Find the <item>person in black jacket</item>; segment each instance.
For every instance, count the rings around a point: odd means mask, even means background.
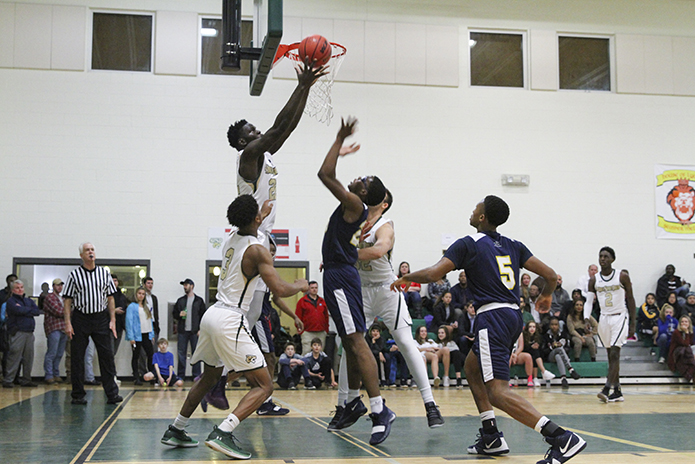
[[[178,344],[178,361],[177,374],[179,378],[184,379],[186,370],[187,349],[189,342],[191,347],[191,353],[195,352],[198,340],[198,336],[200,328],[200,322],[206,309],[203,299],[194,293],[194,282],[188,278],[180,282],[184,289],[185,295],[178,299],[173,310],[173,318],[177,322]],[[192,366],[192,372],[193,378],[197,377],[201,372],[201,363],[197,363]]]
[[[462,310],[454,307],[452,304],[452,295],[450,291],[445,291],[437,300],[432,310],[433,318],[430,327],[429,327],[432,332],[436,332],[441,325],[451,325],[455,328],[458,328],[455,323],[462,312]]]
[[[7,352],[7,375],[3,380],[2,387],[7,388],[12,388],[14,379],[18,372],[21,364],[23,368],[23,374],[19,381],[20,386],[37,387],[36,383],[32,382],[31,375],[34,353],[34,341],[35,317],[40,316],[41,312],[34,301],[24,296],[24,283],[20,280],[14,280],[11,285],[11,295],[6,302],[7,328],[9,336],[9,348]]]
[[[114,295],[114,299],[116,318],[116,329],[117,337],[114,338],[114,345],[113,352],[115,358],[120,344],[123,338],[123,333],[125,329],[126,309],[129,304],[129,302],[119,285],[119,280],[116,274],[112,274],[112,278],[117,291],[118,292]]]
[[[544,350],[546,354],[545,359],[550,362],[555,362],[561,377],[562,388],[568,388],[568,383],[566,377],[567,371],[575,380],[580,378],[579,374],[575,371],[571,364],[568,354],[570,346],[570,341],[566,331],[560,328],[560,322],[558,318],[554,316],[550,318],[549,327],[544,338]]]

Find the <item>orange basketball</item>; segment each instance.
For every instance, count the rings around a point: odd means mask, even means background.
[[[298,54],[303,63],[308,58],[310,63],[312,63],[316,60],[313,66],[318,67],[327,64],[331,57],[332,51],[332,47],[326,38],[320,35],[312,35],[302,40],[298,49]]]

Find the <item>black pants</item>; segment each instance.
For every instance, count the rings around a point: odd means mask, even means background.
[[[113,333],[108,329],[110,318],[107,310],[94,314],[84,314],[78,311],[72,311],[72,325],[74,332],[71,344],[71,364],[72,398],[82,399],[86,394],[84,387],[84,358],[90,336],[94,342],[98,356],[102,385],[107,397],[111,400],[117,396],[119,391],[114,379],[116,374],[113,350]]]
[[[149,338],[150,334],[148,333],[141,333],[142,341],[136,342],[133,349],[131,364],[134,380],[141,379],[142,381],[142,376],[147,372],[154,372],[152,362],[153,354],[154,354],[152,342]],[[140,353],[144,350],[147,360],[146,371],[141,373],[140,375],[139,368]]]
[[[305,385],[312,385],[318,388],[324,383],[330,385],[331,379],[332,363],[330,358],[326,357],[319,362],[319,371],[324,377],[323,382],[319,377],[311,376],[305,379]],[[314,371],[313,373],[319,373]]]

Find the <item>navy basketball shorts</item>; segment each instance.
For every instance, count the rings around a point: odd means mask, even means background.
[[[263,308],[261,316],[252,329],[252,335],[263,353],[274,353],[275,349],[270,327],[269,312],[270,308],[266,307],[271,304],[264,301]]]
[[[323,283],[324,297],[329,313],[336,325],[337,332],[341,337],[358,332],[365,333],[366,329],[361,287],[361,280],[357,269],[353,266],[342,264],[338,265],[332,264],[324,268]]]
[[[475,317],[473,331],[476,335],[472,349],[478,359],[484,382],[496,379],[508,381],[510,377],[510,370],[509,363],[511,351],[523,328],[523,323],[521,312],[517,309],[503,307],[482,312]]]

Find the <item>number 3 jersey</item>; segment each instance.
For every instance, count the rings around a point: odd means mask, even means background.
[[[471,289],[476,309],[491,303],[503,304],[507,306],[518,307],[520,300],[520,292],[518,283],[519,275],[519,270],[533,255],[523,243],[505,237],[496,232],[483,232],[461,238],[449,247],[444,256],[452,261],[457,269],[465,269],[469,288]]]
[[[223,248],[223,260],[218,284],[217,301],[222,303],[230,307],[237,308],[242,314],[247,315],[250,303],[253,297],[256,284],[259,279],[259,274],[252,276],[245,276],[242,270],[242,262],[244,254],[249,247],[256,244],[263,245],[257,237],[249,235],[240,235],[237,229],[233,231],[225,242]]]
[[[392,250],[389,250],[385,255],[378,259],[367,261],[357,261],[356,266],[359,272],[361,278],[362,284],[378,284],[382,283],[389,284],[395,281],[396,277],[390,260]],[[393,220],[380,217],[369,232],[364,240],[359,244],[359,248],[365,248],[374,246],[376,239],[376,233],[383,225],[390,224],[393,228]]]
[[[248,194],[252,195],[257,202],[260,210],[266,200],[270,200],[273,207],[269,215],[263,221],[258,231],[267,237],[270,233],[274,225],[276,216],[276,187],[278,174],[276,168],[273,163],[272,156],[269,152],[265,152],[263,166],[257,179],[253,180],[244,179],[239,173],[240,158],[243,152],[239,152],[237,159],[237,183],[238,195]],[[264,243],[264,247],[269,248],[268,243]]]

